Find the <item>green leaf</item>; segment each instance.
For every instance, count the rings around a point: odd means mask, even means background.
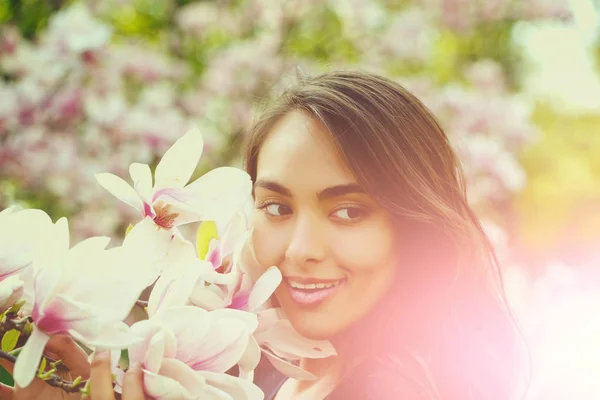
[[[12,377],[8,371],[0,365],[0,383],[4,384],[8,386],[14,386],[14,381]]]
[[[197,231],[196,238],[196,246],[197,254],[200,259],[204,259],[208,252],[210,241],[213,239],[218,239],[218,232],[216,223],[213,221],[203,221],[200,225]]]
[[[25,304],[26,300],[21,300],[13,305],[11,308],[6,311],[6,313],[18,313],[24,304]]]
[[[2,351],[7,352],[9,352],[15,349],[17,343],[20,336],[20,332],[18,330],[12,329],[8,331],[7,331],[2,338],[1,343],[1,347]]]

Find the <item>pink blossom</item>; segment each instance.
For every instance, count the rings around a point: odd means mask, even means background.
[[[151,217],[157,225],[167,229],[202,219],[226,219],[249,199],[251,188],[250,178],[244,171],[233,168],[224,167],[213,170],[186,186],[193,173],[202,153],[203,141],[200,131],[195,128],[179,139],[165,154],[157,166],[154,176],[155,181],[153,186],[151,172],[148,165],[135,163],[130,166],[130,174],[134,184],[133,188],[119,177],[108,173],[95,175],[101,185],[118,198],[137,209],[143,217]]]
[[[210,312],[194,307],[184,306],[160,310],[149,319],[135,324],[130,329],[143,340],[129,347],[129,363],[141,362],[144,374],[144,392],[152,398],[169,399],[194,399],[198,398],[215,399],[262,399],[264,395],[258,387],[248,381],[225,374],[225,372],[240,361],[245,352],[249,339],[257,326],[256,316],[250,313],[234,310],[219,310]]]
[[[170,235],[168,231],[156,232],[151,221],[147,219],[134,227],[121,246],[106,250],[109,238],[99,237],[90,238],[69,249],[69,233],[66,219],[62,218],[53,225],[43,240],[38,242],[33,265],[33,308],[31,314],[34,324],[33,332],[16,360],[14,378],[19,387],[27,387],[34,378],[44,347],[52,335],[67,334],[91,347],[101,347],[111,349],[123,349],[137,340],[129,331],[127,326],[122,322],[129,313],[133,305],[148,282],[156,278],[159,259],[164,256]]]

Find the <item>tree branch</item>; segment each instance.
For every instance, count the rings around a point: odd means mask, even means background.
[[[87,380],[83,380],[79,377],[74,381],[66,381],[57,375],[53,374],[44,380],[47,384],[53,387],[59,388],[68,393],[75,393],[80,391],[87,384]],[[0,351],[0,358],[8,361],[14,364],[17,358],[14,356],[1,350]]]

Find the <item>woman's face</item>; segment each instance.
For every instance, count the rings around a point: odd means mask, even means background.
[[[329,133],[319,122],[298,112],[291,112],[279,121],[268,135],[259,152],[256,181],[254,186],[255,208],[253,217],[254,233],[253,240],[256,257],[262,269],[275,265],[281,270],[283,281],[274,294],[297,331],[307,337],[317,339],[333,338],[369,312],[386,292],[394,280],[397,261],[392,222],[388,213],[363,192],[345,163],[337,154]]]

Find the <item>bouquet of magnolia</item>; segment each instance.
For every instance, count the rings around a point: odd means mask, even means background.
[[[69,392],[88,391],[87,382],[79,377],[67,382],[56,373],[60,360],[50,359],[43,350],[54,335],[68,335],[89,354],[99,348],[112,350],[115,392],[120,391],[124,373],[132,363],[142,363],[144,391],[149,398],[178,399],[214,398],[219,399],[261,399],[264,393],[253,383],[253,373],[263,354],[285,375],[301,379],[315,378],[296,366],[295,361],[305,357],[327,357],[336,354],[330,343],[302,338],[278,309],[268,308],[268,300],[282,279],[278,269],[272,266],[255,282],[249,279],[241,254],[251,232],[246,211],[251,197],[251,181],[245,171],[228,167],[216,168],[188,185],[201,156],[204,141],[198,130],[192,130],[179,139],[165,154],[157,166],[153,177],[148,165],[133,163],[129,169],[133,185],[110,173],[96,174],[98,182],[112,194],[139,211],[140,221],[129,228],[121,245],[109,247],[109,237],[92,237],[70,247],[68,221],[63,217],[54,223],[43,210],[10,208],[0,212],[0,316],[1,358],[14,364],[14,380],[19,387],[27,387],[36,377]],[[194,222],[200,222],[195,239],[190,241],[179,227]],[[143,311],[143,316],[132,322],[127,318],[136,307]],[[147,301],[140,300],[140,296],[149,287],[150,293]],[[226,372],[238,370],[235,375]]]

